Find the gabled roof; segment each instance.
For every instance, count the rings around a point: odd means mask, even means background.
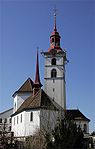
[[[61,106],[60,106],[54,101],[41,89],[35,94],[35,96],[32,95],[25,100],[19,108],[12,116],[13,116],[23,111],[33,109],[44,109],[53,110],[57,110],[62,109]]]
[[[77,109],[69,109],[71,110],[66,110],[66,116],[71,119],[74,120],[78,120],[91,121],[86,117]]]
[[[17,93],[28,92],[32,92],[33,88],[33,84],[34,84],[32,80],[29,78],[23,83],[23,84],[12,96],[14,97]]]

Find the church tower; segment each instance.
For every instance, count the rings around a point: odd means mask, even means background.
[[[61,38],[57,30],[56,23],[56,12],[54,15],[54,29],[50,37],[50,47],[47,52],[42,52],[43,56],[44,54],[45,61],[45,65],[44,70],[45,68],[45,74],[44,78],[45,84],[44,89],[47,94],[56,102],[65,109],[66,109],[66,97],[65,80],[65,64],[67,60],[66,58],[66,54],[65,50],[63,50],[60,46],[60,38]]]

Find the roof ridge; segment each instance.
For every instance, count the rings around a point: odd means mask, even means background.
[[[54,106],[56,108],[59,110],[60,110],[64,109],[55,101],[47,94],[46,93],[43,89],[42,90],[48,98],[50,101]]]
[[[71,114],[71,115],[73,118],[76,118],[77,117],[78,118],[78,117],[82,117],[82,119],[88,120],[87,121],[90,121],[90,119],[87,118],[79,109],[67,109],[67,114]],[[69,113],[68,113],[69,112]],[[70,113],[71,112],[71,113]]]
[[[18,90],[16,91],[15,92],[12,96],[14,97],[16,93],[20,92],[31,92],[33,88],[33,85],[34,83],[30,77],[28,79],[24,81],[24,82]],[[27,85],[29,86],[24,86]],[[23,88],[24,88],[24,89],[23,90]],[[25,91],[25,90],[26,90],[27,91]]]
[[[18,91],[25,85],[28,80],[29,80],[31,84],[31,81],[34,83],[30,77],[26,80],[25,81],[22,85],[18,90]]]

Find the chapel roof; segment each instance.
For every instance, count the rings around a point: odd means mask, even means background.
[[[13,116],[23,111],[33,109],[40,109],[55,110],[62,110],[62,107],[60,106],[52,99],[45,93],[43,89],[40,89],[34,96],[32,95],[26,99],[18,109],[12,116]]]
[[[23,84],[12,96],[14,97],[17,93],[28,92],[32,92],[33,88],[33,85],[34,83],[29,77]]]
[[[66,111],[66,116],[71,119],[74,120],[78,121],[77,120],[79,121],[80,120],[86,121],[90,121],[87,117],[82,114],[79,109],[69,109],[67,110]]]

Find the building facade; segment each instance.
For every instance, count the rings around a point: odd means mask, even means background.
[[[8,112],[6,117],[3,113],[1,114],[0,115],[0,120],[2,117],[2,119],[7,117],[8,120],[11,115],[12,120],[12,124],[8,125],[9,126],[7,127],[12,126],[12,132],[14,132],[14,136],[17,137],[24,137],[32,135],[38,131],[42,129],[50,131],[55,127],[59,118],[64,118],[64,111],[66,111],[67,115],[71,117],[71,118],[77,125],[77,127],[80,127],[83,131],[85,133],[89,133],[89,122],[90,120],[83,115],[78,109],[72,109],[68,110],[66,107],[66,92],[65,71],[65,64],[69,61],[67,61],[65,49],[62,49],[60,45],[60,38],[61,38],[57,30],[56,23],[56,13],[54,16],[54,28],[52,33],[50,37],[50,47],[47,51],[43,52],[42,53],[45,59],[45,65],[44,70],[45,68],[45,74],[44,78],[45,82],[44,85],[44,89],[45,90],[41,89],[42,85],[40,81],[39,64],[38,56],[38,52],[37,50],[36,66],[36,70],[35,79],[33,82],[29,77],[13,95],[13,99],[14,101],[13,105],[13,109],[9,110],[11,112]]]
[[[11,116],[13,113],[13,108],[9,109],[1,113],[0,114],[0,131],[5,131],[10,132],[11,130],[11,122],[12,124],[11,120]]]
[[[13,111],[14,111],[12,115],[12,131],[14,132],[14,136],[17,137],[24,137],[32,135],[38,131],[44,129],[42,130],[48,131],[52,129],[54,129],[55,126],[57,121],[57,117],[59,116],[60,109],[63,109],[57,103],[44,92],[41,88],[42,85],[40,81],[39,68],[38,56],[38,52],[37,51],[36,69],[35,81],[34,82],[30,79],[29,79],[22,85],[20,89],[13,94],[14,100],[14,106],[16,104],[18,106],[15,106]],[[22,97],[21,90],[23,94],[23,96]],[[31,95],[30,93],[31,90]],[[24,98],[27,97],[26,99]],[[26,90],[27,88],[27,92]],[[19,101],[20,99],[20,103]]]

